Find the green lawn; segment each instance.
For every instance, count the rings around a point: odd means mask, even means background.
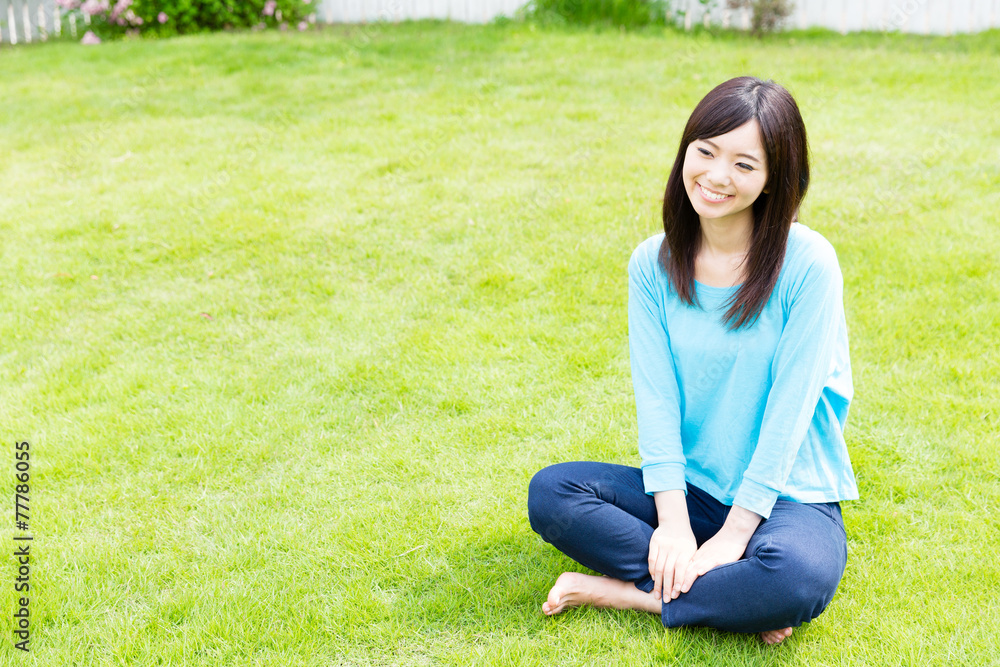
[[[8,519],[3,550],[14,551],[14,441],[31,442],[31,653],[12,648],[15,560],[6,557],[0,588],[0,665],[59,665],[1000,665],[1000,519],[1000,128],[1000,33],[950,39],[794,33],[761,41],[731,35],[545,31],[521,25],[466,26],[425,22],[305,33],[222,34],[87,47],[64,42],[0,49],[0,426]],[[573,564],[529,530],[525,506],[528,479],[547,463],[580,458],[638,465],[627,343],[626,264],[633,247],[659,229],[658,204],[684,122],[696,102],[719,81],[745,73],[776,79],[796,94],[810,133],[814,178],[800,219],[834,243],[844,271],[856,390],[847,435],[863,499],[844,505],[851,561],[828,612],[778,647],[712,630],[665,631],[653,614],[579,610],[548,619],[539,610],[550,583]]]

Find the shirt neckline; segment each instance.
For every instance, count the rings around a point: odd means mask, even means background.
[[[743,285],[741,284],[728,287],[722,287],[712,286],[695,280],[696,291],[705,291],[706,293],[723,294],[730,294],[738,290]]]

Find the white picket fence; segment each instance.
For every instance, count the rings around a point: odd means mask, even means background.
[[[13,44],[47,39],[49,35],[58,35],[67,30],[71,36],[76,36],[78,28],[87,29],[81,21],[79,26],[75,16],[63,16],[63,13],[53,0],[0,0],[0,44],[6,43]]]
[[[960,32],[975,32],[1000,27],[1000,0],[795,0],[793,13],[785,27],[824,27],[845,33],[856,31],[897,31],[948,35]],[[438,18],[469,22],[486,22],[500,15],[511,16],[527,0],[323,0],[320,6],[320,17],[328,23],[364,23],[379,20],[395,21],[410,19]],[[726,0],[715,0],[707,7],[697,0],[674,0],[669,3],[671,12],[679,23],[690,29],[695,24],[710,24],[728,27],[749,27],[750,12],[725,10]]]
[[[824,27],[845,33],[856,31],[895,31],[946,35],[1000,28],[1000,0],[796,0],[794,10],[785,27]],[[317,4],[317,18],[328,23],[371,23],[379,21],[392,22],[435,18],[471,23],[485,23],[499,16],[512,16],[527,0],[314,0]],[[51,35],[69,34],[77,38],[87,27],[72,14],[67,15],[51,0],[0,0],[0,43],[16,44],[47,39]],[[710,2],[708,11],[699,0],[673,0],[670,4],[673,17],[688,29],[697,23],[736,27],[749,27],[749,11],[727,11],[725,0]]]

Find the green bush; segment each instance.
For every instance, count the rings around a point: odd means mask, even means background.
[[[237,28],[294,27],[302,30],[315,20],[311,13],[318,0],[87,0],[55,0],[64,10],[78,14],[79,19],[90,17],[89,29],[100,39],[116,38],[126,34],[156,34],[162,36]]]
[[[527,19],[546,24],[574,24],[587,25],[602,24],[628,28],[654,24],[665,25],[669,6],[665,0],[532,0],[526,8],[525,15]]]

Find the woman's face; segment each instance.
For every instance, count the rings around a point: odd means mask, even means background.
[[[720,223],[747,223],[752,225],[752,205],[764,189],[768,176],[765,153],[761,142],[759,123],[755,119],[727,133],[706,139],[696,139],[689,144],[686,151],[683,168],[683,178],[685,189],[694,208],[704,225],[708,219]]]

